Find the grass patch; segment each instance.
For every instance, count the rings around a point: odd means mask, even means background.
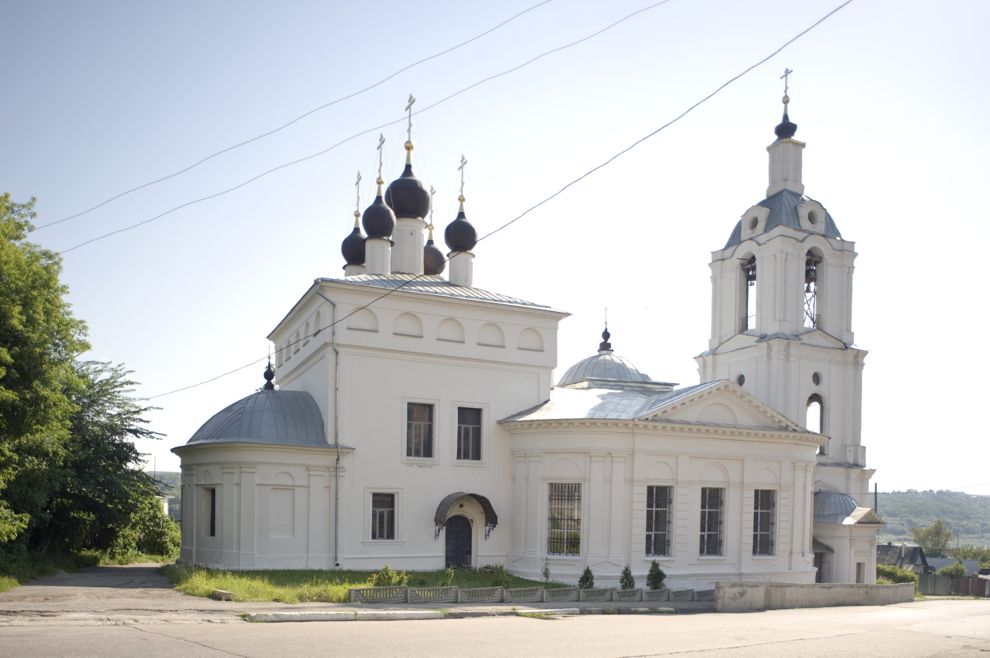
[[[160,569],[180,592],[197,596],[207,596],[216,589],[232,592],[235,601],[268,601],[290,603],[313,602],[347,603],[349,589],[365,587],[372,571],[318,571],[312,570],[244,571],[233,572],[181,565],[166,565]],[[492,574],[470,569],[455,569],[452,584],[462,588],[470,588],[496,586]],[[442,586],[448,584],[446,571],[409,572],[409,586],[416,587]],[[505,574],[504,587],[562,587],[567,585],[528,580]]]
[[[10,576],[0,575],[0,592],[5,592],[16,587],[20,584],[17,579]]]

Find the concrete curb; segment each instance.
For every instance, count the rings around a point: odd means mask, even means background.
[[[386,621],[472,618],[506,616],[517,616],[535,618],[602,614],[676,614],[676,609],[671,607],[575,608],[459,609],[401,610],[296,611],[247,613],[243,617],[247,622],[262,623],[348,621]]]

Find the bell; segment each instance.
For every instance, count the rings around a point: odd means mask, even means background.
[[[810,258],[806,260],[805,277],[806,284],[810,287],[810,283],[816,282],[816,262]]]

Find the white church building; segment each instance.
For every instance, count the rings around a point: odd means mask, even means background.
[[[744,212],[724,247],[712,253],[712,331],[707,350],[697,357],[701,384],[681,388],[651,379],[613,351],[607,327],[596,352],[555,377],[558,326],[568,313],[474,287],[472,272],[476,234],[462,208],[444,234],[449,261],[433,243],[429,193],[412,172],[412,141],[406,141],[406,170],[367,207],[342,245],[345,277],[316,279],[269,334],[276,355],[264,388],[218,412],[175,452],[180,456],[182,475],[182,562],[229,569],[376,569],[384,565],[409,571],[500,564],[516,575],[539,579],[545,565],[555,580],[575,582],[587,565],[601,584],[614,584],[626,564],[641,583],[653,559],[663,567],[670,587],[711,587],[715,581],[874,582],[878,518],[868,504],[870,476],[860,438],[863,351],[854,347],[851,308],[854,250],[823,206],[805,195],[800,173],[804,144],[785,113],[769,151],[769,185],[765,199]]]

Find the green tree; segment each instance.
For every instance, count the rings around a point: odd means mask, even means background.
[[[656,590],[662,588],[666,575],[655,559],[651,563],[647,578],[647,584],[649,589]]]
[[[948,577],[957,578],[961,577],[965,575],[965,567],[960,561],[952,564],[944,566],[937,571],[937,575],[948,576]]]
[[[630,567],[627,564],[622,571],[620,577],[620,589],[627,590],[634,589],[635,583]]]
[[[150,527],[163,524],[154,514],[163,509],[157,498],[157,487],[149,475],[137,469],[141,457],[132,439],[160,439],[160,434],[149,430],[144,415],[153,408],[139,405],[132,397],[133,383],[121,365],[87,361],[75,363],[79,384],[69,395],[75,407],[57,488],[52,491],[47,506],[47,514],[35,532],[34,543],[45,550],[50,546],[60,550],[77,551],[84,548],[105,551],[116,545],[120,551],[119,535],[129,529],[132,539],[123,543],[132,551],[139,550],[140,538],[151,532]]]
[[[578,581],[578,587],[581,589],[590,589],[594,588],[594,578],[592,572],[589,567],[586,566],[585,570],[583,572]]]
[[[78,386],[78,378],[72,363],[74,357],[87,349],[84,324],[72,317],[64,297],[67,291],[59,280],[61,265],[59,255],[26,241],[34,217],[33,201],[23,204],[13,202],[8,193],[0,196],[0,545],[17,540],[24,542],[33,525],[44,519],[49,494],[58,483],[59,469],[70,434],[71,417],[76,408],[67,393]]]
[[[953,536],[951,532],[942,519],[938,519],[929,526],[921,527],[912,527],[910,531],[914,540],[924,551],[927,556],[932,557],[941,557],[945,556],[947,547]]]

